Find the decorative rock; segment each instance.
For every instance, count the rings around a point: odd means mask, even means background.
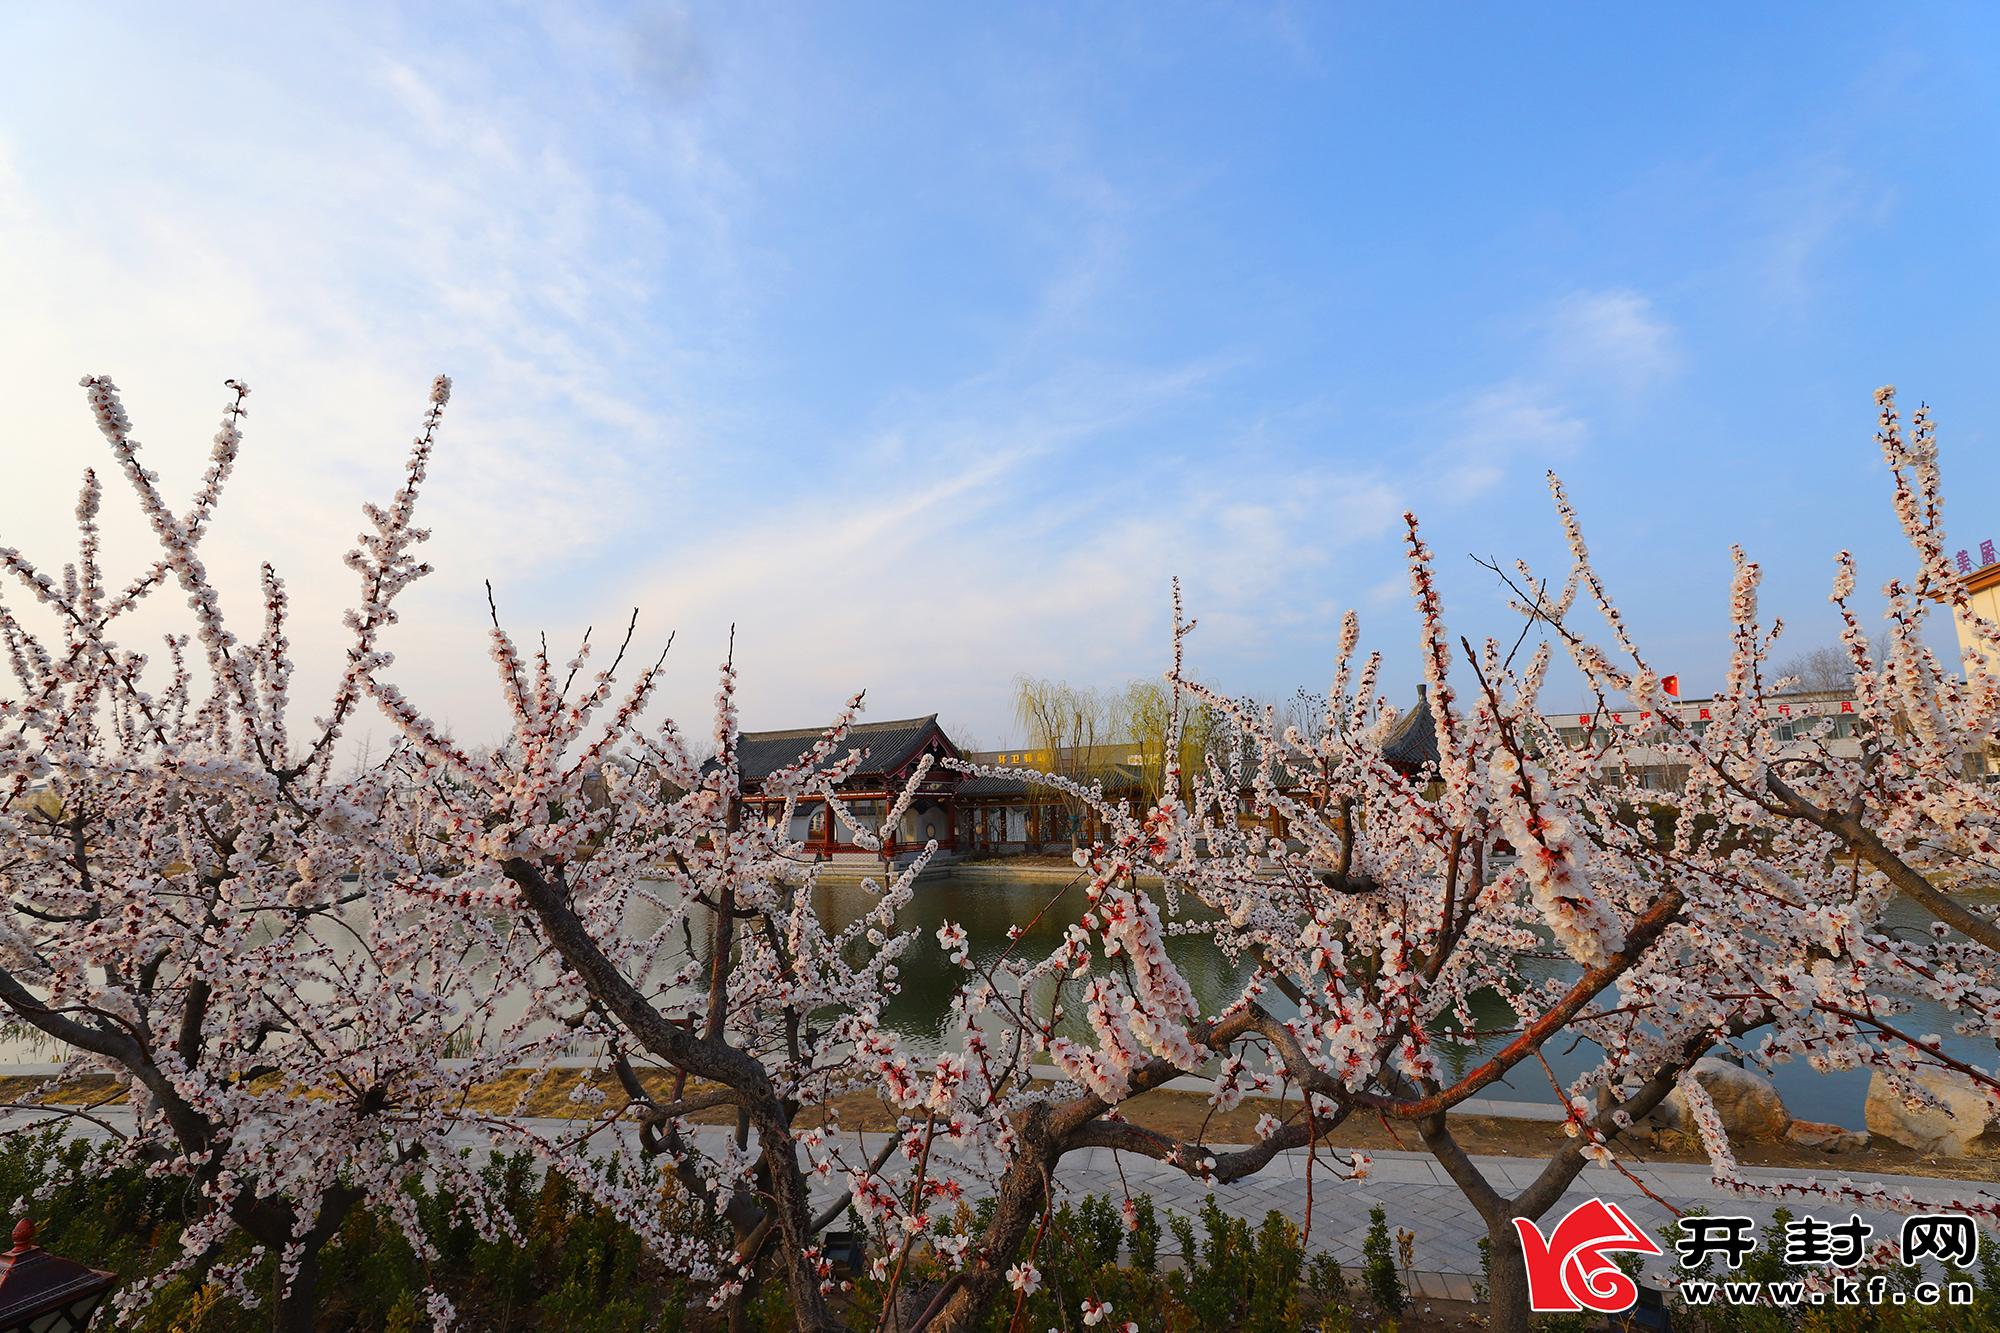
[[[1761,1075],[1714,1057],[1704,1057],[1693,1066],[1691,1073],[1709,1095],[1726,1130],[1732,1135],[1775,1139],[1784,1134],[1791,1120],[1774,1085]],[[1678,1089],[1669,1094],[1661,1109],[1667,1113],[1662,1117],[1677,1127],[1693,1128],[1684,1097]]]
[[[1879,1069],[1870,1079],[1865,1106],[1865,1121],[1870,1132],[1921,1151],[1950,1157],[2000,1155],[2000,1111],[1978,1086],[1960,1073],[1926,1069],[1913,1077],[1942,1104],[1937,1106],[1909,1106]]]
[[[1801,1147],[1815,1148],[1830,1153],[1844,1152],[1865,1148],[1870,1140],[1867,1133],[1846,1130],[1838,1125],[1793,1119],[1784,1132],[1785,1140]]]
[[[1832,1153],[1866,1148],[1869,1134],[1830,1124],[1792,1119],[1771,1081],[1731,1059],[1705,1057],[1693,1066],[1692,1073],[1707,1092],[1731,1138],[1778,1139]],[[1626,1134],[1627,1140],[1652,1145],[1663,1130],[1676,1130],[1689,1134],[1696,1132],[1683,1097],[1677,1088],[1647,1116],[1636,1120]],[[1614,1104],[1610,1089],[1598,1089],[1599,1110]]]

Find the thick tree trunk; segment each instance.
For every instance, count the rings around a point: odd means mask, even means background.
[[[798,1328],[804,1333],[835,1333],[842,1326],[828,1309],[820,1287],[821,1279],[804,1252],[814,1244],[808,1185],[797,1164],[796,1148],[787,1128],[781,1124],[761,1126],[762,1149],[768,1171],[788,1290]]]
[[[289,1288],[278,1299],[274,1323],[276,1333],[313,1333],[319,1311],[318,1293],[320,1245],[309,1242],[297,1272]]]
[[[966,1333],[981,1326],[996,1297],[1004,1291],[1004,1274],[1014,1255],[1040,1217],[1046,1205],[1045,1186],[1048,1158],[1035,1146],[1045,1133],[1039,1125],[1023,1131],[1024,1146],[1001,1180],[994,1213],[982,1239],[981,1249],[969,1260],[961,1282],[930,1321],[923,1325],[920,1333]]]
[[[1447,1118],[1440,1113],[1417,1122],[1425,1143],[1487,1225],[1489,1253],[1489,1327],[1497,1333],[1527,1333],[1531,1316],[1525,1257],[1512,1219],[1519,1217],[1537,1222],[1555,1206],[1583,1170],[1582,1138],[1572,1139],[1546,1163],[1534,1182],[1510,1199],[1498,1194],[1452,1135]],[[1629,1098],[1599,1111],[1591,1123],[1609,1140],[1615,1141],[1619,1132],[1613,1113],[1622,1110],[1633,1119],[1642,1118],[1664,1100],[1680,1075],[1711,1043],[1701,1040],[1682,1053],[1679,1059],[1661,1068]]]
[[[1530,1304],[1524,1255],[1519,1238],[1509,1218],[1502,1217],[1488,1225],[1490,1272],[1488,1279],[1489,1317],[1487,1327],[1495,1333],[1528,1333],[1530,1317]]]
[[[348,1185],[335,1185],[322,1196],[317,1221],[299,1239],[300,1257],[297,1271],[290,1285],[276,1296],[273,1326],[280,1333],[312,1333],[319,1313],[320,1260],[324,1248],[363,1197],[360,1191]],[[291,1203],[280,1197],[238,1197],[232,1213],[239,1225],[273,1256],[280,1256],[294,1238],[294,1212]]]

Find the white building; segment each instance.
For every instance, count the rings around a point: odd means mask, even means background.
[[[1686,778],[1686,765],[1671,761],[1666,751],[1634,739],[1606,747],[1611,733],[1635,730],[1654,720],[1653,712],[1637,710],[1544,714],[1544,719],[1572,749],[1591,743],[1608,750],[1599,767],[1605,778],[1615,777],[1622,769],[1630,769],[1645,787],[1662,790],[1677,789]],[[1766,706],[1776,720],[1773,737],[1781,743],[1794,743],[1801,753],[1814,746],[1841,760],[1858,758],[1862,750],[1856,734],[1857,712],[1854,700],[1836,692],[1799,692],[1773,698]],[[1682,722],[1699,735],[1710,725],[1713,698],[1687,700],[1671,705]]]
[[[1970,551],[1961,551],[1956,554],[1961,580],[1969,599],[1969,612],[1993,624],[2000,624],[2000,560],[1996,558],[1994,541],[1989,539],[1979,544],[1979,564],[1974,565]],[[1972,652],[1975,642],[1964,615],[1955,612],[1955,627],[1962,652]],[[2000,671],[2000,662],[1993,662],[1995,669]]]

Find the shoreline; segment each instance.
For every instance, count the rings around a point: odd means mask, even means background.
[[[1887,1174],[2000,1183],[2000,1158],[1951,1158],[1928,1155],[1879,1139],[1856,1151],[1832,1154],[1775,1140],[1743,1138],[1732,1143],[1743,1166],[1838,1175]],[[1123,1104],[1124,1117],[1133,1123],[1223,1148],[1257,1143],[1256,1123],[1261,1116],[1296,1114],[1296,1100],[1250,1095],[1228,1113],[1211,1108],[1203,1080],[1189,1078],[1190,1087],[1168,1087],[1143,1094]],[[1567,1143],[1559,1108],[1551,1105],[1470,1098],[1454,1110],[1454,1128],[1464,1148],[1475,1155],[1541,1160]],[[524,1068],[481,1087],[465,1108],[471,1112],[563,1120],[589,1118],[596,1111],[570,1101],[570,1092],[595,1060],[576,1056],[557,1064],[557,1075],[543,1081],[524,1107],[519,1101],[535,1074]],[[113,1085],[108,1075],[88,1075],[70,1080],[57,1090],[65,1095],[36,1106],[27,1101],[44,1086],[55,1066],[0,1066],[0,1101],[13,1102],[18,1113],[57,1116],[99,1100]],[[1417,1145],[1414,1127],[1351,1118],[1319,1138],[1320,1147],[1385,1152],[1408,1151]],[[836,1099],[843,1128],[867,1133],[894,1130],[898,1115],[871,1093],[853,1092]],[[1668,1141],[1648,1147],[1635,1142],[1619,1145],[1618,1158],[1632,1165],[1705,1166],[1708,1160],[1698,1143]],[[723,1123],[727,1117],[718,1110],[689,1117],[696,1123]],[[592,1081],[610,1093],[617,1092],[613,1076],[601,1072]],[[641,1077],[665,1086],[666,1074],[652,1069]],[[119,1109],[120,1098],[102,1104]],[[1036,1068],[1037,1083],[1047,1071]]]

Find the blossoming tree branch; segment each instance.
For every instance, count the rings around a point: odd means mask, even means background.
[[[837,788],[864,758],[846,743],[862,699],[762,789],[781,817],[750,817],[741,798],[734,654],[721,666],[706,760],[676,723],[649,718],[665,654],[624,675],[634,629],[600,671],[589,636],[567,661],[520,648],[493,608],[491,646],[508,732],[490,751],[463,747],[398,688],[384,637],[421,565],[413,510],[449,391],[441,379],[401,489],[348,560],[362,582],[347,659],[326,716],[301,740],[289,735],[283,586],[267,572],[261,637],[234,638],[196,552],[237,446],[238,389],[206,480],[184,515],[162,501],[107,380],[85,387],[163,555],[116,593],[97,567],[97,483],[85,481],[79,561],[59,580],[0,550],[58,633],[46,641],[0,607],[19,698],[0,701],[0,859],[11,913],[0,924],[0,1003],[130,1090],[130,1151],[190,1178],[208,1208],[186,1265],[207,1264],[232,1226],[285,1258],[284,1310],[310,1302],[314,1247],[361,1201],[391,1209],[410,1170],[452,1171],[451,1130],[521,1141],[611,1207],[738,1323],[761,1285],[778,1281],[800,1329],[843,1327],[856,1295],[837,1281],[822,1236],[851,1206],[871,1231],[882,1326],[969,1330],[1033,1293],[1063,1158],[1089,1148],[1145,1154],[1209,1181],[1237,1180],[1303,1148],[1314,1199],[1333,1199],[1369,1165],[1325,1140],[1355,1115],[1406,1128],[1458,1183],[1492,1239],[1494,1326],[1526,1328],[1525,1268],[1513,1218],[1542,1218],[1591,1162],[1622,1171],[1624,1134],[1678,1091],[1723,1182],[1748,1190],[1693,1065],[1709,1052],[1882,1070],[1916,1103],[1930,1074],[2000,1084],[1897,1019],[1917,997],[1946,1006],[1972,1036],[2000,1033],[1994,921],[1952,889],[1995,872],[1996,790],[1966,772],[2000,724],[2000,632],[1971,616],[1944,560],[1934,431],[1922,415],[1907,440],[1885,392],[1880,436],[1918,572],[1887,586],[1887,641],[1870,641],[1844,554],[1834,588],[1862,723],[1856,760],[1780,732],[1754,565],[1740,557],[1727,612],[1732,660],[1709,727],[1682,723],[1591,564],[1577,518],[1555,488],[1573,565],[1555,588],[1523,565],[1504,573],[1523,629],[1513,641],[1454,635],[1414,516],[1407,545],[1437,761],[1411,774],[1384,753],[1396,721],[1350,613],[1319,717],[1301,729],[1199,683],[1183,664],[1192,628],[1175,596],[1170,728],[1197,711],[1213,731],[1191,773],[1176,729],[1149,809],[1131,810],[1075,776],[1034,774],[1106,830],[1042,911],[1067,925],[1055,949],[976,963],[958,925],[937,934],[962,970],[942,1053],[916,1053],[883,1020],[912,936],[895,925],[934,849],[878,882],[861,917],[837,926],[815,906],[818,865],[788,835],[800,800],[821,800],[862,849],[883,845],[925,772],[876,820],[842,806]],[[1567,1112],[1569,1139],[1526,1188],[1508,1195],[1462,1149],[1453,1120],[1468,1099],[1512,1076],[1547,1079]],[[463,1110],[474,1085],[577,1049],[600,1050],[614,1095],[584,1083],[573,1133]],[[1134,1124],[1124,1104],[1186,1073],[1210,1076],[1216,1109],[1277,1093],[1252,1145],[1220,1146]],[[1572,749],[1544,720],[1539,698],[1560,651],[1605,705],[1648,714]],[[121,615],[171,579],[189,598],[191,634],[169,641],[166,684],[110,634]],[[1196,933],[1250,968],[1241,991],[1206,1009],[1165,945]],[[330,776],[337,741],[365,698],[395,723],[397,749],[343,782]],[[1947,663],[1925,645],[1925,618],[1950,603],[1990,653]],[[1601,777],[1639,744],[1671,754],[1674,791]],[[840,1124],[843,1101],[859,1094],[885,1104],[898,1129],[872,1150]],[[1938,917],[1928,938],[1896,938],[1880,918],[1898,892]],[[1559,1081],[1543,1049],[1563,1033],[1589,1042],[1590,1065]],[[1491,1056],[1453,1073],[1446,1046],[1494,1038]],[[1885,1208],[1897,1199],[1835,1184],[1823,1192]],[[1578,605],[1600,612],[1611,646],[1591,642]],[[1511,1021],[1483,1030],[1474,1010],[1498,1002]],[[505,995],[530,996],[525,1018],[501,1021]],[[466,1183],[479,1226],[501,1226]]]
[[[184,1272],[220,1286],[251,1307],[266,1297],[243,1279],[266,1254],[279,1258],[278,1326],[310,1329],[318,1306],[317,1254],[357,1205],[376,1205],[399,1219],[421,1255],[428,1249],[402,1185],[415,1163],[455,1185],[485,1235],[507,1227],[483,1183],[445,1145],[470,1089],[539,1058],[546,1044],[463,997],[505,987],[536,964],[531,940],[511,937],[496,916],[455,910],[434,888],[448,874],[384,766],[337,779],[332,759],[361,698],[352,668],[310,731],[292,731],[285,585],[265,566],[261,632],[247,640],[231,630],[199,550],[238,451],[248,389],[234,383],[206,472],[189,507],[176,512],[146,466],[112,382],[96,376],[82,381],[97,424],[159,545],[158,560],[120,584],[100,560],[101,482],[87,471],[77,506],[78,558],[52,577],[11,547],[0,558],[54,629],[41,633],[0,603],[0,629],[16,693],[0,701],[0,1005],[67,1054],[61,1079],[109,1070],[127,1113],[35,1097],[7,1114],[18,1126],[53,1114],[86,1118],[118,1133],[131,1160],[188,1181],[191,1217],[179,1260],[118,1296],[127,1314]],[[146,598],[173,587],[187,599],[189,629],[164,640],[165,672],[116,636]],[[401,548],[380,548],[364,609],[350,618],[356,669],[389,619],[387,597],[412,571]],[[440,378],[411,471],[419,477],[448,393]],[[238,1228],[255,1242],[246,1258],[220,1262],[224,1241]]]

